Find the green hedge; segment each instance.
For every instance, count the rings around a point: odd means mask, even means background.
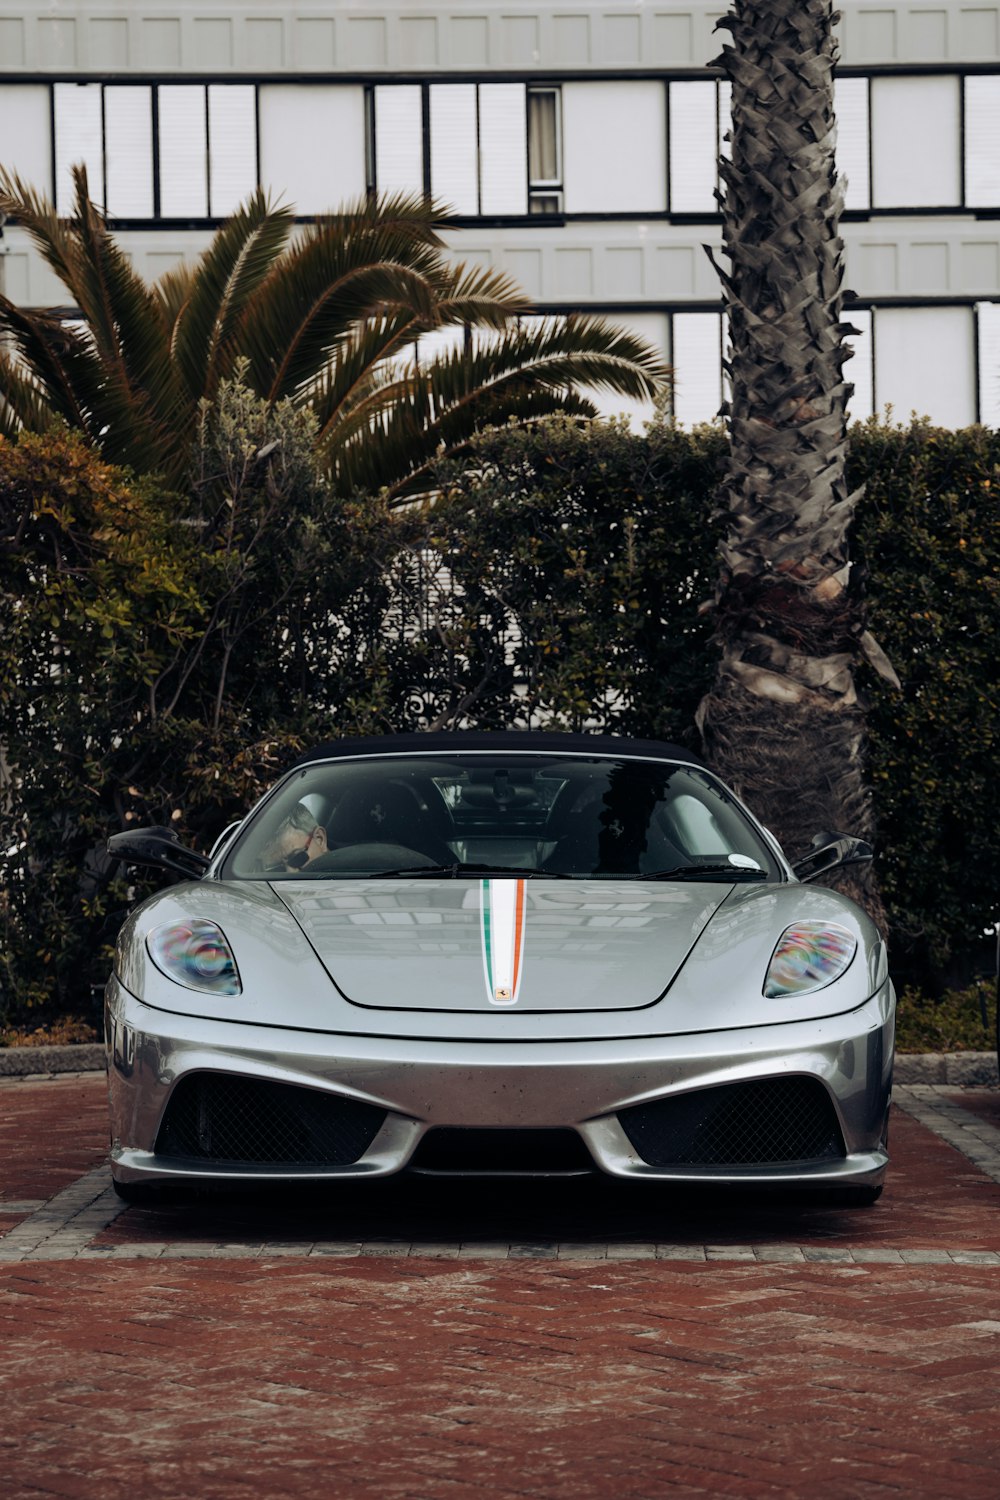
[[[917,987],[936,993],[950,983],[961,984],[992,963],[995,943],[982,934],[1000,919],[1000,433],[979,427],[951,433],[918,421],[903,429],[870,422],[851,431],[851,478],[868,486],[859,516],[856,556],[867,572],[871,627],[892,660],[904,688],[898,694],[872,675],[866,680],[871,776],[879,835],[879,869],[898,965]]]
[[[661,421],[639,436],[618,425],[556,420],[492,432],[478,441],[464,466],[442,468],[438,504],[392,516],[378,498],[336,499],[308,464],[309,443],[288,412],[267,413],[240,389],[228,389],[201,438],[199,479],[179,498],[106,467],[68,434],[0,445],[0,734],[8,769],[1,809],[0,1022],[21,1025],[90,1006],[127,893],[100,853],[107,834],[144,821],[170,822],[202,849],[313,738],[437,724],[590,725],[698,745],[692,714],[714,671],[710,616],[699,608],[713,593],[716,535],[709,518],[725,438],[717,427],[681,432]],[[871,596],[871,626],[904,682],[901,694],[865,674],[881,872],[897,973],[932,994],[974,972],[983,930],[1000,916],[996,726],[1000,645],[1000,436],[979,428],[957,433],[868,423],[852,432],[852,479],[868,486],[857,520],[856,554]],[[281,468],[254,461],[279,436]]]

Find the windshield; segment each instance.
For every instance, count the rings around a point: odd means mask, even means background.
[[[773,854],[730,795],[708,773],[671,763],[597,756],[464,751],[448,754],[373,757],[311,764],[287,779],[246,822],[223,863],[224,878],[271,881],[443,873],[456,876],[496,873],[557,878],[663,878],[774,879],[781,874]]]

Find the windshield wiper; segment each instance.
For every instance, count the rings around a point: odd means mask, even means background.
[[[632,880],[664,881],[671,880],[691,880],[701,878],[730,881],[758,881],[767,879],[767,872],[763,869],[738,866],[720,862],[707,864],[684,865],[661,870],[622,875],[616,878]]]
[[[577,878],[571,875],[532,868],[512,867],[488,863],[471,863],[457,862],[449,865],[424,865],[387,870],[364,872],[368,878],[383,878],[433,876],[453,879],[465,875],[485,877],[500,876],[521,878],[570,879]]]

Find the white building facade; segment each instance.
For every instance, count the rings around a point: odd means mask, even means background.
[[[457,256],[509,272],[544,312],[598,311],[644,334],[676,369],[676,416],[686,423],[711,419],[722,400],[723,324],[717,278],[702,247],[720,243],[716,164],[727,126],[727,86],[706,67],[725,37],[713,29],[725,7],[702,0],[557,3],[395,0],[211,3],[195,0],[93,0],[78,4],[0,0],[0,163],[69,209],[71,164],[85,161],[91,186],[140,272],[152,279],[208,243],[213,227],[259,182],[308,218],[370,191],[427,191],[455,208]],[[856,356],[847,371],[857,386],[851,413],[860,418],[891,403],[898,418],[915,410],[946,426],[1000,422],[1000,4],[945,0],[898,4],[842,0],[837,98],[840,166],[849,181],[844,222]],[[1,269],[7,297],[29,306],[59,305],[65,294],[15,224],[6,226]]]

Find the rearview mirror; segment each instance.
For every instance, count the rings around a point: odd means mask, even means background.
[[[870,862],[874,857],[872,846],[864,840],[838,832],[824,831],[815,835],[811,842],[809,852],[791,865],[800,882],[807,883],[834,870],[853,864]]]
[[[127,864],[165,869],[185,878],[199,879],[212,862],[208,857],[183,846],[174,830],[164,826],[155,826],[143,829],[127,830],[108,838],[107,849],[110,858]]]

